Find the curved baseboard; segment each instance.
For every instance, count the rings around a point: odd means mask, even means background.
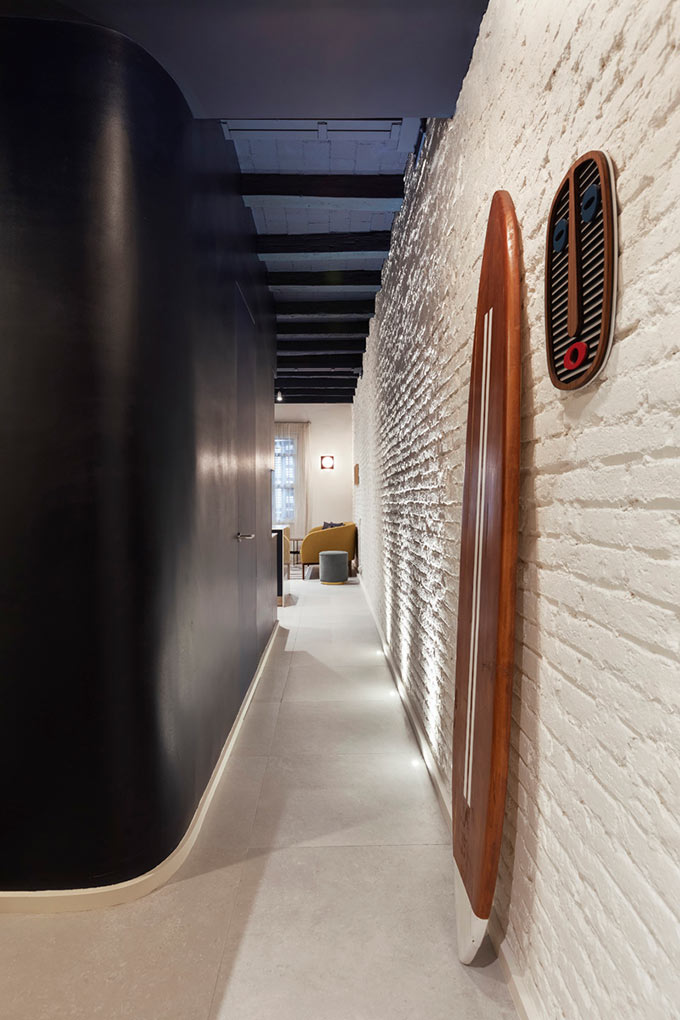
[[[232,751],[242,723],[256,690],[279,628],[277,620],[263,652],[256,671],[223,748],[217,763],[185,834],[175,850],[155,867],[146,873],[123,882],[88,888],[57,890],[0,891],[0,913],[54,913],[87,910],[122,904],[142,897],[163,885],[173,876],[187,859],[197,839],[224,770]]]

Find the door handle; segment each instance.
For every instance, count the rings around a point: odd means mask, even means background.
[[[251,540],[255,538],[255,534],[253,533],[248,534],[237,532],[236,538],[239,542],[243,540]]]

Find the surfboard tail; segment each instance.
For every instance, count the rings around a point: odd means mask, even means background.
[[[456,918],[458,954],[461,962],[466,965],[471,964],[480,948],[487,930],[488,919],[479,918],[475,913],[470,902],[465,886],[459,871],[457,863],[454,858]]]

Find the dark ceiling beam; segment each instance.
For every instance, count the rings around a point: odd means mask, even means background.
[[[367,335],[367,331],[363,331],[340,333],[327,333],[321,328],[303,333],[299,332],[282,334],[277,332],[277,342],[279,346],[285,349],[287,345],[302,341],[328,342],[329,343],[336,342],[340,344],[357,341],[365,344]]]
[[[331,174],[327,175],[305,174],[287,174],[271,173],[267,174],[247,173],[241,175],[241,191],[243,196],[278,196],[375,199],[404,198],[404,183],[402,175]]]
[[[277,369],[282,368],[303,371],[310,369],[326,368],[331,370],[336,369],[347,369],[351,368],[360,369],[362,365],[362,354],[334,355],[333,354],[311,355],[298,356],[294,358],[277,355]]]
[[[366,338],[370,326],[368,320],[355,320],[347,322],[341,322],[327,321],[323,322],[283,323],[277,323],[276,332],[278,338],[324,337],[333,336],[347,338]]]
[[[349,253],[358,252],[387,253],[390,245],[390,231],[385,231],[346,233],[284,234],[262,234],[257,236],[256,241],[257,253],[263,255],[271,254],[310,253]]]
[[[339,375],[304,376],[299,373],[293,376],[283,376],[279,374],[275,377],[275,387],[283,389],[288,388],[300,388],[311,389],[328,387],[355,390],[357,381],[357,376],[346,377]]]
[[[296,399],[302,402],[306,399],[322,395],[325,390],[298,388],[291,388],[285,389],[277,387],[275,392],[280,393],[285,397],[292,393],[296,394]],[[355,395],[356,390],[347,388],[332,388],[332,390],[326,390],[325,392],[331,392],[335,395],[342,395],[351,400]]]
[[[278,321],[292,321],[304,319],[314,320],[325,319],[352,319],[369,317],[374,314],[374,300],[366,300],[346,301],[342,300],[336,301],[289,301],[279,302],[276,307],[276,317]]]
[[[305,339],[301,340],[287,340],[277,343],[277,354],[279,358],[284,357],[297,358],[302,356],[326,354],[365,354],[366,346],[365,340],[358,340],[354,339],[344,340],[338,338],[326,341]]]
[[[313,394],[308,395],[300,393],[284,398],[284,403],[349,403],[353,403],[353,394],[349,394],[341,396],[337,395]]]
[[[323,402],[330,402],[331,398],[334,400],[343,400],[350,403],[353,399],[354,395],[352,391],[330,391],[296,391],[282,392],[283,400],[293,403],[302,403],[314,401]]]
[[[338,382],[326,382],[322,384],[318,382],[308,386],[305,382],[294,384],[296,383],[277,384],[275,389],[284,393],[292,391],[313,393],[327,391],[353,393],[357,390],[355,385],[349,385],[341,380]]]
[[[361,349],[362,353],[365,351],[366,333],[362,332],[342,334],[327,334],[322,329],[303,334],[277,334],[277,344],[282,350],[291,349],[299,344],[303,344],[308,341],[317,346],[323,346],[324,343],[335,348],[335,345],[344,346],[348,344],[361,343],[361,348],[350,347],[350,350]]]
[[[321,366],[317,368],[307,368],[303,370],[297,369],[292,370],[285,367],[281,367],[277,368],[276,375],[277,379],[292,381],[296,380],[307,379],[311,380],[331,377],[342,384],[355,382],[358,378],[360,373],[360,368],[343,369],[345,368],[335,369]]]
[[[322,271],[304,271],[268,272],[267,279],[270,287],[303,286],[327,286],[380,287],[381,283],[381,272],[377,270],[329,270]]]
[[[306,385],[278,385],[274,388],[281,391],[284,395],[289,392],[316,393],[324,392],[345,393],[353,394],[356,390],[356,386],[339,385],[330,384],[308,386]]]

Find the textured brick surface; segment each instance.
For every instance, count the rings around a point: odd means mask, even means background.
[[[556,3],[552,0],[491,0],[454,118],[430,123],[419,165],[408,175],[407,198],[396,222],[355,406],[354,443],[362,481],[355,493],[363,578],[442,774],[450,782],[460,523],[469,368],[481,255],[492,192],[504,186],[514,199],[523,235],[524,285],[521,522],[516,664],[510,780],[502,858],[495,907],[509,947],[544,1018],[666,1018],[680,1015],[680,712],[680,205],[680,100],[679,5],[658,0]],[[621,256],[615,344],[607,368],[596,384],[575,395],[563,395],[550,385],[544,354],[543,297],[545,224],[554,192],[571,161],[591,147],[608,150],[616,166]]]

